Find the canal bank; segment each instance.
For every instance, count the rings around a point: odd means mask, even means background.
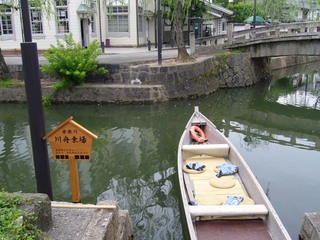
[[[59,91],[53,98],[53,102],[61,103],[65,102],[76,103],[88,103],[103,104],[107,103],[126,104],[157,103],[174,99],[194,98],[214,93],[220,89],[245,87],[250,86],[264,79],[270,79],[272,70],[306,63],[314,61],[319,61],[320,57],[286,57],[267,59],[263,58],[259,59],[251,59],[248,53],[228,53],[200,55],[196,56],[192,62],[180,63],[175,62],[172,53],[163,61],[162,65],[158,65],[155,61],[141,63],[141,61],[135,62],[129,62],[121,64],[111,64],[103,58],[99,59],[99,65],[109,70],[108,74],[104,75],[94,75],[88,76],[86,84],[68,89]],[[22,102],[26,101],[24,88],[19,87],[0,88],[0,102]],[[53,86],[55,82],[48,76],[42,75],[42,91],[43,96],[49,96],[53,91]],[[18,79],[22,79],[22,65],[16,64],[10,64],[9,68],[13,76]],[[41,59],[40,64],[45,64],[45,60]]]
[[[69,240],[78,239],[89,239],[102,240],[107,239],[124,240],[133,239],[133,226],[128,211],[119,209],[117,203],[109,201],[100,202],[96,205],[90,204],[59,202],[50,201],[49,197],[45,194],[33,194],[19,193],[25,200],[26,198],[27,203],[21,205],[20,209],[35,216],[34,220],[27,219],[33,224],[43,231],[46,239],[58,240],[59,239]]]

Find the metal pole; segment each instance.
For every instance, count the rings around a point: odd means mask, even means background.
[[[158,45],[157,42],[157,21],[155,15],[154,18],[154,23],[155,27],[154,25],[155,31],[155,47],[156,49]],[[155,14],[156,12],[156,0],[154,0],[155,8]]]
[[[28,0],[21,0],[21,6],[22,16],[23,26],[24,38],[24,42],[32,42],[31,26],[30,22],[29,9]]]
[[[161,18],[162,14],[161,7],[161,0],[158,0],[158,64],[161,65],[162,63],[162,27]]]
[[[136,17],[137,21],[136,19],[137,23],[136,25],[137,35],[137,47],[139,47],[139,11],[138,0],[136,0]]]
[[[150,21],[148,17],[147,22],[147,39],[148,51],[152,51],[151,50],[150,35],[149,30],[150,29],[149,26]]]
[[[102,33],[101,18],[101,4],[100,0],[98,0],[98,4],[99,18],[99,29],[100,41],[102,52],[104,53],[105,48],[104,41],[102,41]]]
[[[256,26],[256,0],[254,0],[254,9],[253,22],[253,27],[255,30]]]
[[[34,162],[37,187],[38,192],[47,194],[52,201],[53,199],[48,154],[46,141],[42,139],[45,134],[45,129],[44,118],[41,89],[39,64],[37,47],[36,43],[32,43],[32,38],[29,11],[28,0],[21,0],[22,17],[24,30],[25,42],[21,44],[21,49],[23,69],[23,74],[28,108],[30,129]]]

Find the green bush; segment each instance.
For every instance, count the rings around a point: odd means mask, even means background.
[[[25,203],[26,199],[16,194],[9,194],[5,192],[0,192],[0,240],[15,239],[23,240],[44,239],[44,233],[40,230],[34,225],[28,220],[34,219],[34,215],[23,211],[18,208],[18,205]]]
[[[98,68],[98,62],[95,58],[100,55],[101,51],[97,40],[94,40],[87,48],[83,48],[80,44],[75,42],[72,37],[72,33],[64,36],[63,43],[59,40],[57,40],[57,46],[50,45],[50,47],[44,54],[45,58],[48,60],[49,64],[41,66],[41,70],[45,73],[48,73],[56,77],[60,78],[62,82],[58,83],[55,87],[56,90],[67,88],[73,86],[82,84],[85,80],[87,74],[92,73],[98,73],[103,74],[107,73],[107,70],[103,68]]]

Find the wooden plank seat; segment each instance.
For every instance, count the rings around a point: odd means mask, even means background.
[[[182,146],[183,158],[186,159],[192,156],[197,155],[201,155],[203,154],[215,157],[228,157],[229,151],[229,145],[227,144],[199,144],[195,145],[184,145]]]
[[[268,214],[268,211],[265,205],[260,204],[258,205],[231,205],[211,206],[207,206],[209,205],[203,206],[200,205],[196,206],[189,206],[189,210],[193,218],[200,217],[212,216],[223,217],[232,217],[251,216],[255,217],[259,216],[263,216]]]

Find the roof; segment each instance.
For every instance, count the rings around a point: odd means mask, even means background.
[[[99,138],[94,134],[85,128],[83,127],[79,124],[72,120],[74,118],[71,116],[50,132],[43,137],[43,139],[47,139],[48,138],[55,133],[60,129],[66,125],[67,124],[71,124],[85,133],[91,137],[95,139]]]
[[[89,6],[85,4],[83,4],[81,3],[78,8],[77,11],[77,13],[91,14],[95,13],[95,10]]]
[[[208,12],[210,14],[218,17],[222,17],[224,15],[233,15],[234,12],[228,9],[215,4],[208,2],[210,1],[204,0],[204,3],[209,7]]]

